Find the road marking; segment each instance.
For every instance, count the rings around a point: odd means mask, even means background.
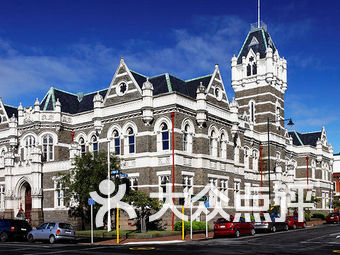
[[[128,249],[133,250],[153,250],[156,248],[154,247],[131,247]]]
[[[167,244],[182,243],[186,241],[180,240],[171,240],[169,241],[153,241],[137,242],[130,242],[122,244],[124,245],[137,245],[154,244]]]

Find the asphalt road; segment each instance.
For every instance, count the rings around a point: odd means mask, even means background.
[[[122,254],[169,254],[173,255],[192,254],[259,254],[263,255],[272,254],[306,254],[310,255],[335,254],[340,254],[340,236],[340,225],[324,225],[316,227],[285,232],[281,232],[265,234],[258,234],[253,237],[249,236],[241,237],[237,239],[233,238],[223,238],[190,242],[168,245],[156,245],[138,246],[134,245],[108,246],[93,246],[81,244],[61,244],[59,243],[51,245],[44,243],[36,243],[14,242],[0,243],[0,254],[35,254],[98,254],[104,254],[109,253],[117,255]]]

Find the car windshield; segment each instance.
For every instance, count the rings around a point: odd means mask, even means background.
[[[218,223],[231,223],[232,221],[224,219],[225,218],[220,218],[215,222]]]
[[[73,229],[72,225],[67,223],[59,223],[59,228],[66,229]]]
[[[337,216],[337,214],[335,213],[330,213],[329,216]]]

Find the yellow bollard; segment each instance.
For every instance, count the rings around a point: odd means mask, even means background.
[[[116,228],[117,240],[117,244],[119,244],[119,206],[117,202],[117,221],[116,219],[117,224]]]
[[[184,205],[182,205],[182,239],[183,241],[185,237],[184,224]]]

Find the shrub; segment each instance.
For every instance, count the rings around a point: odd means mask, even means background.
[[[314,214],[313,212],[312,218],[319,218],[323,220],[325,220],[328,214],[319,212],[315,212]]]
[[[307,213],[305,212],[304,216],[306,221],[310,221],[311,220],[311,216]]]
[[[201,222],[193,221],[192,223],[192,227],[193,231],[198,231],[205,230],[206,226],[205,222]],[[182,231],[182,221],[179,221],[174,224],[174,230],[177,231]],[[190,222],[186,221],[184,223],[184,228],[185,232],[189,232],[190,230]]]

